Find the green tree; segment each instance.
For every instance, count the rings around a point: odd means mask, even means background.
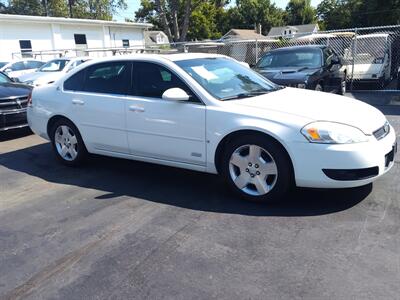
[[[270,0],[236,0],[236,6],[225,9],[218,16],[216,21],[218,30],[223,34],[233,28],[248,29],[253,29],[261,24],[261,30],[263,34],[267,34],[269,30],[272,26],[280,26],[284,24],[284,11],[273,4],[271,4]]]
[[[352,26],[351,16],[351,12],[348,6],[347,1],[339,0],[324,0],[317,6],[317,12],[319,20],[321,20],[324,28],[328,30],[335,29],[346,28]]]
[[[311,0],[290,0],[286,8],[286,21],[288,25],[298,25],[315,23],[317,21],[316,17],[317,13],[315,9],[311,5]]]
[[[204,2],[197,6],[195,10],[191,13],[190,22],[191,25],[188,31],[188,39],[191,40],[218,39],[221,35],[221,33],[219,30],[216,21],[221,10],[222,9],[218,7],[210,1],[211,2]]]
[[[27,15],[45,16],[45,15],[57,17],[67,17],[71,16],[77,18],[99,19],[104,20],[111,20],[116,11],[120,9],[126,9],[127,6],[125,0],[10,0],[9,4],[4,9],[4,13]],[[69,8],[69,4],[71,4],[71,11]]]

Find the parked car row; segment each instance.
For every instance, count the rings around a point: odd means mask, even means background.
[[[75,58],[62,58],[50,60],[46,63],[31,59],[27,59],[10,62],[0,62],[0,132],[12,129],[20,128],[28,126],[26,115],[26,109],[29,96],[33,87],[36,87],[45,84],[53,83],[74,68],[90,59],[87,57],[79,57]]]

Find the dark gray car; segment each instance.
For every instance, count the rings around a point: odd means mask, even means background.
[[[254,69],[268,79],[275,83],[280,85],[301,88],[345,94],[346,88],[346,71],[342,67],[342,60],[330,47],[322,45],[313,45],[311,46],[298,46],[281,48],[269,51],[258,61]]]

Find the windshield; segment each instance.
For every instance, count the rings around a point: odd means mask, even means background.
[[[10,78],[5,75],[2,73],[0,73],[0,83],[7,83],[11,82]]]
[[[0,69],[6,65],[7,63],[8,65],[8,62],[4,62],[0,61]]]
[[[281,50],[274,52],[269,53],[262,57],[257,64],[257,68],[272,68],[295,67],[300,67],[317,68],[321,67],[322,63],[322,51],[319,49],[289,49],[287,50]]]
[[[68,62],[70,61],[68,60],[62,59],[64,60],[53,60],[48,62],[42,66],[39,70],[41,72],[58,72],[63,70]]]
[[[206,90],[217,99],[222,100],[236,99],[241,98],[250,97],[271,92],[280,88],[257,73],[237,62],[231,59],[220,57],[222,58],[205,58],[185,60],[174,62],[192,77]]]

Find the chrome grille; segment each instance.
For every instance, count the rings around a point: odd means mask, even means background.
[[[388,122],[386,122],[384,126],[380,127],[380,128],[373,132],[373,134],[377,140],[379,140],[385,137],[389,134],[390,130],[390,126]]]
[[[21,97],[12,97],[4,98],[0,99],[0,111],[3,112],[11,111],[20,109],[25,108],[27,107],[28,97],[29,96],[25,96]]]

